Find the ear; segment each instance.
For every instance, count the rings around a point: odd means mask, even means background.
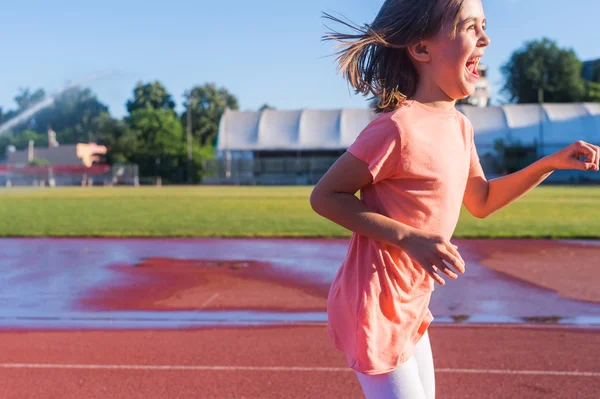
[[[426,63],[431,60],[431,56],[428,50],[427,42],[423,41],[416,42],[418,43],[411,44],[407,46],[407,50],[410,56],[416,61]]]

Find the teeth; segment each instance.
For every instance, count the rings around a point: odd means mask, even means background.
[[[474,70],[477,70],[478,65],[481,59],[480,57],[475,57],[468,60],[468,63],[473,63],[474,65]]]

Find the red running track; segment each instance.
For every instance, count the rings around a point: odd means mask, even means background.
[[[324,311],[327,284],[344,254],[344,241],[245,240],[10,240],[0,241],[0,270],[4,278],[0,340],[0,399],[25,398],[358,398],[362,397],[356,378],[327,338],[324,325],[318,323],[280,327],[213,328],[190,330],[157,330],[162,322],[151,322],[148,330],[127,331],[122,324],[128,319],[184,318],[235,310],[290,311]],[[437,371],[437,399],[480,398],[600,398],[600,329],[569,327],[501,325],[475,326],[471,316],[509,316],[527,321],[558,321],[587,319],[589,324],[599,326],[597,286],[592,284],[600,269],[592,266],[600,254],[600,246],[565,243],[527,241],[496,241],[487,249],[484,241],[461,241],[460,248],[470,266],[468,275],[436,292],[433,314],[470,322],[454,326],[435,323],[430,330]],[[578,273],[560,273],[565,261]],[[528,270],[506,270],[516,261]],[[223,264],[216,268],[202,267],[207,260]],[[249,268],[237,264],[242,258],[254,262]],[[75,331],[74,325],[83,326],[89,331]],[[55,331],[43,331],[44,326],[52,325]],[[167,259],[163,265],[152,262]]]
[[[108,331],[0,332],[0,397],[5,399],[52,398],[70,399],[93,398],[113,399],[208,398],[361,398],[362,394],[353,372],[347,368],[342,355],[331,347],[322,324],[279,327],[218,328],[169,331]],[[553,327],[501,326],[436,326],[430,330],[437,372],[437,397],[444,399],[561,398],[596,399],[600,390],[600,330]]]

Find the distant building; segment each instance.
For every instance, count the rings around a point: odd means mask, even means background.
[[[227,110],[220,121],[217,143],[216,160],[207,162],[208,175],[203,181],[207,184],[289,184],[306,185],[315,184],[335,161],[354,141],[358,135],[376,116],[371,109],[347,109],[329,110],[305,109],[301,110],[265,110],[261,112],[247,112]],[[484,107],[469,105],[458,105],[457,109],[468,117],[475,130],[475,143],[485,171],[491,176],[500,172],[496,166],[496,142],[517,143],[533,148],[537,156],[548,155],[580,139],[600,145],[600,103],[576,103],[560,104],[512,104]],[[555,172],[547,181],[570,181],[582,178],[600,180],[600,174],[585,174],[575,171]]]
[[[56,185],[93,185],[93,177],[99,177],[103,183],[111,178],[111,166],[101,162],[101,156],[107,154],[107,148],[93,143],[83,143],[59,146],[51,129],[49,133],[48,148],[36,148],[33,141],[30,141],[28,148],[20,151],[14,151],[14,147],[7,150],[7,163],[0,166],[0,184],[7,187],[15,185],[48,185],[52,187]]]
[[[105,155],[107,152],[107,148],[93,143],[84,144],[83,142],[78,144],[57,146],[49,148],[38,148],[31,146],[29,149],[7,153],[7,163],[14,165],[24,165],[29,163],[34,160],[45,161],[53,165],[90,167],[96,162],[100,162],[100,155]]]
[[[485,107],[489,105],[490,99],[490,94],[489,81],[487,76],[487,72],[488,66],[480,63],[477,68],[480,78],[476,86],[475,92],[468,97],[458,102],[459,104],[468,105],[472,105],[480,107]]]
[[[600,59],[595,59],[597,60],[592,60],[583,62],[583,66],[582,75],[583,79],[589,81],[600,81],[600,76],[597,75],[600,73]]]
[[[110,185],[117,185],[121,184],[139,186],[138,165],[124,164],[110,165],[105,162],[104,157],[107,153],[107,147],[93,143],[84,143],[60,145],[56,138],[56,133],[49,127],[47,147],[36,147],[34,140],[30,141],[27,149],[18,151],[12,145],[7,147],[6,156],[7,162],[0,165],[0,186],[43,186],[47,184],[52,187],[57,186],[79,185],[90,186],[95,184]]]

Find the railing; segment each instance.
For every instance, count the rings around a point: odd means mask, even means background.
[[[224,159],[206,160],[203,164],[203,184],[242,185],[315,185],[319,180],[336,161],[337,157],[282,157],[280,158],[256,159]],[[499,157],[492,147],[477,146],[482,166],[488,178],[494,178],[524,167],[537,159],[535,147],[530,148],[521,155],[513,156],[505,160]],[[556,171],[545,181],[549,183],[562,184],[578,184],[583,183],[600,184],[600,173],[595,173],[580,171]],[[565,145],[550,145],[546,144],[545,149],[555,151],[561,149]]]
[[[90,167],[86,167],[83,165],[47,165],[41,166],[19,165],[4,164],[0,166],[0,185],[5,187],[20,186],[67,186],[80,185],[84,186],[99,185],[139,185],[138,169],[136,165],[94,165]]]

